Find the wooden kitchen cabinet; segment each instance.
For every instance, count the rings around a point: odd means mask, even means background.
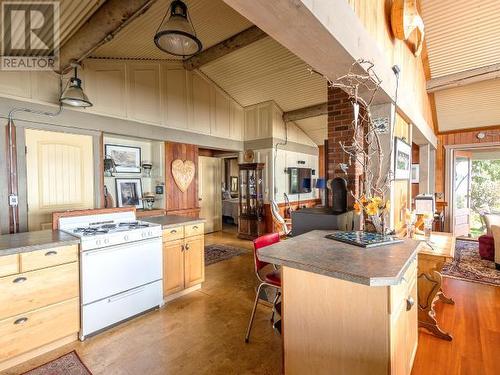
[[[172,300],[197,288],[199,288],[204,280],[205,271],[204,260],[204,239],[203,235],[204,227],[203,222],[194,224],[165,229],[163,232],[163,292],[166,301]]]
[[[76,340],[80,325],[79,278],[78,245],[70,245],[23,253],[10,256],[0,257],[0,307],[0,372],[34,357]]]

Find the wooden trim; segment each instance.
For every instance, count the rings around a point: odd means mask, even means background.
[[[282,117],[284,122],[291,122],[313,117],[315,117],[328,114],[328,104],[327,102],[321,103],[306,107],[290,111],[284,112]]]
[[[239,49],[249,45],[268,36],[266,33],[256,26],[254,25],[247,29],[242,31],[239,33],[228,38],[184,61],[183,66],[187,71],[197,69],[204,65],[209,63]]]
[[[500,125],[493,125],[489,126],[486,126],[470,128],[453,130],[443,131],[438,132],[437,135],[444,135],[459,134],[471,132],[481,131],[485,131],[500,130]]]
[[[136,218],[154,217],[158,216],[162,216],[166,215],[166,210],[162,208],[161,209],[157,209],[147,210],[142,209],[138,210],[136,208]]]
[[[500,63],[496,63],[491,65],[451,74],[428,80],[427,85],[427,91],[430,93],[443,90],[488,80],[492,80],[500,78]]]
[[[99,138],[99,155],[98,168],[100,172],[99,180],[100,184],[99,190],[100,196],[100,207],[103,208],[105,207],[104,185],[104,156],[105,158],[104,151],[104,135],[102,132]]]
[[[18,185],[17,162],[17,149],[16,130],[16,126],[12,122],[11,129],[11,133],[13,148],[12,155],[13,153],[12,164],[10,164],[9,147],[9,128],[7,124],[6,129],[6,151],[5,158],[6,156],[7,175],[8,191],[8,195],[13,194],[18,196]],[[9,233],[19,232],[19,205],[15,206],[8,206],[9,210]],[[14,227],[14,214],[17,219],[16,224]]]
[[[59,227],[59,219],[63,217],[71,217],[89,215],[94,215],[111,213],[133,211],[135,214],[136,208],[134,207],[118,207],[114,208],[106,208],[90,209],[78,210],[66,211],[52,212],[52,229],[56,231]]]
[[[170,210],[166,210],[166,215],[172,215],[187,216],[197,218],[199,217],[200,208],[187,208],[189,209]]]

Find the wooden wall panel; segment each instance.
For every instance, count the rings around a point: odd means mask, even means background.
[[[199,212],[198,191],[198,146],[194,145],[170,142],[165,142],[165,163],[166,189],[165,194],[167,214],[185,214],[189,216],[197,216],[193,214]],[[195,176],[192,181],[186,192],[183,193],[176,184],[173,178],[171,168],[172,162],[178,158],[184,161],[191,160],[195,165]]]
[[[157,124],[161,123],[161,91],[160,68],[159,64],[151,64],[138,63],[129,65],[129,75],[128,115],[133,119]]]

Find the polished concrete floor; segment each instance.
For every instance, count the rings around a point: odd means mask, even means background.
[[[130,321],[83,342],[76,342],[39,357],[6,372],[6,374],[19,374],[75,349],[94,375],[105,374],[149,375],[154,374],[246,374],[277,375],[282,373],[282,348],[280,335],[272,329],[270,322],[270,307],[259,305],[250,343],[244,344],[244,335],[253,301],[256,282],[254,275],[251,242],[238,240],[234,231],[226,227],[225,231],[206,236],[206,243],[224,243],[248,249],[248,253],[206,267],[206,281],[201,290],[172,302],[163,308]],[[436,374],[487,375],[500,373],[500,288],[448,279],[445,282],[445,290],[456,299],[456,306],[444,305],[438,307],[438,317],[443,327],[453,333],[455,339],[451,342],[442,341],[422,331],[419,336],[419,346],[412,375],[432,375]]]

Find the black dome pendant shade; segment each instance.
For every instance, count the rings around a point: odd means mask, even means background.
[[[202,50],[202,44],[196,36],[196,33],[189,17],[187,7],[183,1],[179,0],[174,0],[171,4],[169,10],[163,19],[154,37],[154,42],[159,49],[172,55],[185,57],[194,55]]]

